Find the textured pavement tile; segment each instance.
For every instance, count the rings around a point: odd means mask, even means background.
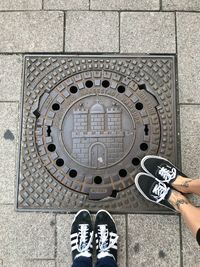
[[[71,266],[71,253],[70,238],[70,234],[71,226],[74,216],[75,215],[57,215],[57,267],[62,267]],[[126,229],[125,216],[121,215],[113,215],[115,221],[119,237],[118,246],[118,263],[119,267],[125,267],[126,265]],[[92,216],[94,221],[95,216]]]
[[[55,267],[55,260],[28,260],[30,261],[25,261],[22,265],[21,267]]]
[[[143,267],[149,266],[158,267],[167,267],[171,266],[176,267],[180,267],[180,251],[179,220],[178,216],[149,215],[138,215],[134,214],[128,216],[128,266],[130,267],[134,266]]]
[[[196,241],[195,237],[193,237],[189,229],[187,228],[182,219],[182,237],[183,255],[183,267],[199,267],[200,265],[200,248],[197,242]]]
[[[0,55],[0,101],[19,101],[20,92],[21,88],[21,84],[22,64],[22,60],[21,56],[15,55]]]
[[[179,74],[179,93],[180,103],[200,103],[200,92],[199,88],[200,76],[200,51],[199,47],[200,39],[200,33],[199,29],[200,25],[200,13],[177,13],[177,26],[178,48],[178,62],[179,66],[178,70]]]
[[[162,9],[165,10],[190,10],[196,11],[200,10],[200,1],[198,0],[180,0],[162,0]]]
[[[66,30],[65,51],[68,52],[119,52],[119,18],[117,12],[80,12],[70,11],[66,13]]]
[[[38,10],[42,9],[42,0],[9,0],[1,0],[0,3],[0,10]]]
[[[175,53],[175,24],[174,14],[166,12],[167,13],[149,12],[141,12],[137,13],[133,12],[129,13],[125,12],[121,14],[121,28],[120,45],[122,53]]]
[[[55,227],[55,219],[54,215],[50,214],[34,213],[19,213],[15,212],[12,205],[0,205],[0,230],[0,257],[3,261],[3,264],[7,267],[13,266],[18,266],[17,263],[19,262],[23,262],[24,259],[54,259],[54,249],[55,241],[54,237]]]
[[[181,105],[180,107],[181,139],[181,143],[182,165],[182,169],[185,174],[190,177],[199,178],[200,178],[200,144],[199,129],[200,121],[199,123],[200,113],[200,106],[198,105]],[[200,206],[200,197],[196,196],[189,195],[189,199],[196,205]]]
[[[0,142],[1,146],[0,161],[0,203],[8,204],[14,202],[14,183],[16,174],[15,163],[15,158],[17,138],[17,133],[18,111],[18,105],[15,103],[0,103]]]
[[[62,51],[63,47],[63,12],[46,12],[40,11],[42,12],[4,12],[0,13],[0,27],[1,31],[0,38],[0,52],[58,52]]]
[[[89,0],[56,0],[58,1],[52,0],[44,0],[44,9],[62,10],[89,10]]]
[[[91,0],[91,9],[94,10],[159,10],[160,8],[160,1],[158,0],[139,0],[141,1],[135,0]]]

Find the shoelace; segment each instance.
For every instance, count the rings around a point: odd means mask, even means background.
[[[160,168],[159,172],[158,172],[160,176],[162,176],[165,180],[162,182],[168,182],[175,178],[176,176],[176,170],[177,169],[173,168],[170,170],[164,167],[160,167],[162,168],[158,167]]]
[[[170,188],[166,186],[166,185],[162,183],[157,183],[159,184],[156,184],[152,191],[152,193],[155,195],[152,197],[156,198],[156,202],[158,203],[164,199],[168,192],[169,192]]]
[[[99,244],[99,248],[101,252],[108,252],[109,254],[109,250],[112,248],[116,249],[116,247],[115,243],[117,242],[118,238],[118,236],[114,233],[110,232],[110,237],[109,235],[108,228],[107,230],[107,225],[99,225],[98,231],[98,235],[100,236]]]
[[[87,224],[80,224],[79,227],[79,232],[77,240],[77,249],[80,253],[83,252],[88,251],[89,248],[92,242],[93,238],[93,231],[90,235],[90,239],[88,235],[89,233],[89,225]],[[79,236],[80,238],[79,244],[78,245],[78,240]],[[89,240],[87,243],[88,238]]]

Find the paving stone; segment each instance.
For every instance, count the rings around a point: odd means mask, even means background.
[[[11,267],[18,266],[17,263],[23,261],[23,259],[44,259],[54,259],[54,252],[55,239],[54,235],[55,229],[55,216],[51,214],[25,213],[19,213],[15,212],[12,205],[0,205],[0,227],[1,231],[0,236],[0,257],[3,261],[4,267]]]
[[[181,105],[180,108],[180,114],[181,142],[181,147],[182,165],[182,169],[185,174],[190,177],[196,178],[200,178],[200,148],[199,144],[200,140],[199,133],[199,124],[200,110],[200,106],[198,105]],[[200,197],[191,195],[188,195],[189,199],[197,206],[200,206]]]
[[[17,138],[17,132],[18,110],[18,105],[15,103],[0,103],[0,142],[1,146],[0,161],[0,203],[4,203],[6,204],[14,202],[14,182],[16,174],[15,163],[15,157]]]
[[[147,267],[145,266],[161,267],[170,267],[168,266],[179,267],[180,265],[180,251],[179,220],[178,216],[149,215],[138,215],[134,214],[128,216],[128,267],[136,266]]]
[[[38,10],[42,9],[42,0],[17,0],[19,1],[13,0],[1,0],[0,3],[0,10]]]
[[[91,0],[91,4],[90,5],[92,10],[159,10],[160,8],[160,1],[158,0],[140,0],[142,1],[134,0]]]
[[[42,12],[0,12],[0,26],[1,30],[0,41],[0,52],[58,52],[62,51],[63,47],[63,12],[50,12],[52,11],[46,12],[40,11]]]
[[[63,10],[89,10],[89,0],[56,0],[58,1],[52,0],[44,0],[44,9]]]
[[[21,267],[55,267],[55,260],[28,260],[30,261],[25,261]]]
[[[74,11],[70,11],[66,13],[66,37],[65,48],[66,52],[119,52],[119,18],[117,12],[84,12],[82,11],[78,12]]]
[[[179,76],[179,103],[200,103],[200,93],[199,89],[200,73],[200,52],[199,48],[200,38],[200,33],[199,29],[200,25],[200,13],[189,13],[177,13],[177,26],[178,48],[178,58],[179,70],[178,68]]]
[[[183,267],[199,267],[200,265],[200,248],[197,242],[196,241],[195,237],[193,237],[189,229],[187,228],[182,219],[182,237],[183,255]]]
[[[21,86],[22,59],[21,56],[15,55],[0,55],[0,93],[1,91],[0,97],[0,101],[19,101]]]
[[[70,232],[71,226],[74,216],[75,215],[57,215],[57,267],[62,267],[71,266],[71,255],[70,236]],[[118,249],[119,247],[118,260],[119,267],[125,267],[126,265],[126,229],[125,216],[121,215],[114,215],[114,220],[115,220],[119,236]],[[93,222],[95,217],[93,215]]]
[[[200,10],[200,4],[199,0],[167,0],[162,0],[162,9],[165,10],[183,10],[196,11]]]
[[[174,14],[166,12],[165,13],[153,12],[131,12],[129,13],[125,12],[121,14],[121,30],[120,45],[122,53],[175,53],[175,23]]]

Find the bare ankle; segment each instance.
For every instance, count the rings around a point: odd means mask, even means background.
[[[171,205],[172,205],[179,213],[182,207],[182,205],[189,204],[189,203],[188,199],[179,192],[175,191],[177,190],[172,190],[171,194],[168,200]]]
[[[183,193],[191,193],[190,188],[190,183],[194,180],[190,178],[186,178],[181,176],[177,176],[177,177],[173,183],[172,184],[173,188]]]

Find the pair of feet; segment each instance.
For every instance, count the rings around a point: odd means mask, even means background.
[[[141,166],[146,173],[139,173],[135,178],[135,184],[140,193],[147,199],[153,202],[164,206],[175,211],[179,211],[179,207],[180,201],[187,203],[187,199],[180,193],[189,193],[187,191],[188,183],[192,181],[192,179],[187,178],[183,173],[170,162],[163,158],[158,156],[148,155],[143,158],[141,162]]]
[[[117,262],[117,243],[118,237],[116,227],[114,221],[112,217],[108,212],[104,210],[100,210],[96,215],[94,226],[94,229],[93,226],[91,216],[88,210],[80,210],[75,216],[71,229],[71,244],[72,256],[73,262],[77,258],[82,256],[87,257],[92,259],[93,249],[93,236],[95,236],[96,250],[96,256],[98,260],[105,257],[112,257]]]

